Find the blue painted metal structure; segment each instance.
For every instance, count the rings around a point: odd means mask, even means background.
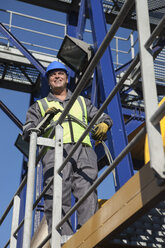
[[[107,113],[110,115],[113,120],[113,125],[111,133],[112,133],[112,141],[109,135],[108,139],[108,145],[111,152],[115,158],[120,152],[127,144],[127,138],[125,128],[122,111],[121,103],[119,93],[115,97],[110,104],[107,109]],[[100,88],[102,101],[104,101],[112,90],[116,83],[115,75],[112,58],[110,47],[109,47],[104,54],[100,62],[98,76],[99,90]],[[103,40],[107,32],[105,18],[102,5],[102,1],[98,0],[94,1],[89,0],[91,1],[87,1],[90,17],[92,29],[93,39],[94,39],[95,49],[97,49]],[[133,175],[133,169],[132,160],[130,155],[126,156],[116,169],[116,182],[117,180],[116,191]],[[111,149],[113,144],[113,150]]]
[[[68,14],[67,33],[69,35],[83,40],[83,34],[85,27],[85,16],[87,8],[90,16],[91,25],[92,29],[93,39],[95,46],[96,51],[103,40],[107,32],[105,18],[104,14],[101,0],[91,1],[82,0],[80,5],[79,16],[74,13]],[[93,102],[97,107],[101,106],[102,102],[106,99],[110,92],[116,84],[115,75],[111,53],[110,46],[103,56],[99,64],[96,69],[91,92],[91,98]],[[112,136],[109,132],[107,144],[114,158],[119,154],[122,149],[126,146],[127,142],[127,137],[123,117],[121,104],[119,92],[110,105],[107,109],[107,113],[112,117],[114,124],[112,130]],[[123,160],[116,170],[116,182],[117,180],[116,191],[133,175],[133,169],[132,160],[130,155],[129,155],[123,159]],[[74,77],[74,73],[72,71],[72,77]],[[72,83],[72,89],[75,88]]]
[[[68,14],[67,23],[67,34],[71,36],[76,38],[83,39],[83,34],[85,27],[85,17],[86,9],[87,7],[90,14],[90,16],[94,44],[96,44],[95,51],[101,43],[104,38],[106,34],[106,24],[101,2],[100,0],[96,0],[94,4],[92,1],[81,0],[79,15],[77,17],[75,13]],[[91,98],[93,102],[98,108],[101,104],[106,98],[116,83],[115,78],[115,73],[114,71],[111,53],[109,48],[105,53],[102,58],[99,65],[97,66],[95,71],[94,76],[91,92]],[[108,137],[107,144],[113,155],[113,157],[117,156],[120,151],[125,147],[127,143],[126,132],[122,113],[122,109],[120,100],[119,93],[114,99],[111,104],[107,109],[107,113],[111,116],[114,122],[114,126],[112,132],[112,136],[109,132]],[[115,187],[117,191],[133,174],[133,169],[131,157],[129,154],[118,167],[116,170],[116,182]],[[73,216],[72,223],[74,229],[76,229],[75,222],[76,216]],[[71,72],[72,77],[74,77],[74,72]],[[101,92],[101,95],[98,93]],[[99,31],[102,30],[102,32]]]
[[[73,37],[77,37],[77,31],[78,19],[78,15],[76,13],[72,12],[69,14],[67,14],[67,33],[68,35]],[[75,87],[75,72],[70,69],[69,70],[69,77],[70,85],[68,86],[72,91]],[[71,217],[71,221],[72,227],[74,232],[76,232],[77,228],[77,216],[76,211]],[[73,206],[75,203],[75,199],[72,193],[71,198],[71,205]],[[80,20],[79,21],[80,23]]]
[[[83,35],[85,27],[86,20],[85,16],[86,8],[86,0],[81,0],[81,3],[79,11],[78,23],[77,27],[76,38],[81,39],[79,40],[83,40]]]
[[[94,45],[95,45],[94,49],[97,50],[97,49],[103,40],[107,32],[105,18],[102,6],[102,0],[96,0],[94,1],[90,0],[82,0],[80,8],[79,16],[74,12],[70,13],[67,18],[67,34],[71,36],[76,38],[83,39],[83,34],[85,27],[85,19],[86,7],[90,15],[90,18],[93,36]],[[107,97],[115,85],[116,84],[115,75],[111,53],[110,46],[106,51],[101,60],[99,64],[96,68],[92,85],[91,94],[91,98],[93,102],[98,108],[102,103]],[[122,149],[126,146],[127,142],[127,137],[123,117],[122,110],[119,93],[114,97],[114,98],[110,105],[107,109],[107,113],[110,115],[113,120],[114,124],[111,133],[108,134],[107,144],[114,158],[119,154]],[[0,27],[3,34],[19,49],[40,72],[42,76],[42,86],[39,95],[34,95],[32,101],[35,101],[35,98],[43,97],[47,94],[48,90],[48,86],[47,81],[44,76],[45,70],[41,64],[35,59],[9,31],[1,25]],[[117,191],[133,174],[133,169],[131,157],[129,154],[119,165],[116,170],[116,178],[117,182],[116,189]],[[71,80],[75,76],[73,71],[70,71],[70,76]],[[74,82],[69,86],[74,88]],[[20,247],[20,242],[17,246]]]

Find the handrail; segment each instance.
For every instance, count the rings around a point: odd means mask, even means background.
[[[97,51],[89,65],[83,75],[81,79],[69,102],[60,117],[58,121],[57,125],[62,123],[62,122],[66,116],[73,104],[76,99],[76,96],[78,96],[82,90],[84,86],[84,82],[88,81],[88,80],[92,74],[95,67],[98,62],[112,39],[118,28],[121,24],[123,20],[126,16],[129,10],[133,5],[135,1],[129,0],[127,0],[127,1],[122,8],[119,15],[118,15],[104,39],[102,43]],[[1,219],[0,224],[1,224],[4,219],[11,208],[13,203],[13,198],[9,205]],[[20,193],[20,192],[24,186],[27,180],[27,176],[25,176],[25,177],[21,183],[16,193],[16,194]],[[36,165],[46,151],[46,149],[42,148],[37,158]],[[112,96],[116,92],[120,84],[118,83],[115,90],[113,91],[112,92]],[[49,138],[52,138],[54,135],[54,130],[52,130],[51,134],[50,132]],[[108,101],[106,101],[107,106],[108,105]],[[99,112],[98,116],[102,114]],[[91,127],[89,124],[89,131]],[[122,16],[121,20],[120,16]],[[93,122],[90,123],[94,123],[94,120]],[[131,65],[130,68],[132,68]],[[93,119],[96,120],[96,119],[97,118]],[[124,81],[124,76],[123,79]]]
[[[138,141],[144,136],[146,132],[146,128],[144,126],[139,132],[130,142],[121,152],[115,159],[112,163],[112,164],[108,166],[108,167],[101,175],[92,185],[88,190],[84,196],[79,199],[72,208],[68,211],[64,217],[59,223],[56,227],[56,229],[59,229],[64,223],[74,212],[88,196],[96,189],[99,185],[109,174],[112,170],[116,168],[116,167],[119,163],[133,148]]]
[[[139,140],[144,136],[146,132],[146,128],[144,126],[139,132],[130,142],[122,151],[116,158],[112,163],[112,164],[108,166],[108,167],[102,174],[93,184],[88,190],[85,195],[84,195],[80,198],[78,202],[76,202],[74,206],[68,211],[64,217],[58,224],[56,227],[57,231],[65,222],[77,209],[81,204],[99,185],[112,171],[112,170],[116,168],[116,167],[119,163],[134,147]],[[41,248],[51,237],[51,233],[49,233],[46,237],[40,244],[37,248]],[[53,180],[53,178],[51,181],[52,184]]]
[[[33,20],[40,21],[50,24],[57,25],[63,27],[64,27],[64,36],[66,33],[66,24],[64,24],[41,18],[35,17],[30,15],[22,14],[23,13],[8,10],[0,9],[0,11],[2,11],[10,14],[11,15],[16,15],[21,16],[27,18],[29,18]],[[25,28],[18,26],[12,24],[12,19],[10,18],[11,19],[9,24],[5,23],[2,24],[9,27],[10,31],[12,28],[17,29],[25,30],[25,31],[34,33],[47,36],[48,37],[56,38],[59,39],[63,39],[63,37],[50,34],[36,31],[36,30]],[[30,43],[23,41],[20,42],[23,44],[24,44],[38,48],[37,47],[44,49],[57,52],[59,50],[57,49],[51,48],[43,46],[41,46],[37,44]],[[126,53],[126,54],[130,53],[131,49],[129,49],[128,51],[118,50],[117,52],[115,48],[112,48],[112,51],[116,51],[116,57],[117,55],[117,54]],[[130,35],[127,36],[129,37],[123,38],[124,37],[115,36],[112,38],[119,40],[127,41],[130,39]],[[118,66],[123,64],[121,63],[119,63],[118,61],[113,64],[116,64]],[[83,31],[91,33],[91,30],[87,29],[86,29]],[[4,38],[2,37],[0,37],[0,38]],[[42,51],[41,54],[43,54]]]
[[[99,118],[106,108],[115,95],[121,88],[123,84],[132,70],[136,65],[138,62],[139,57],[136,57],[132,62],[130,66],[126,72],[120,80],[119,82],[113,89],[103,104],[100,108],[97,113],[89,124],[88,126],[80,138],[77,142],[75,146],[74,146],[65,160],[59,169],[58,173],[59,172],[60,173],[62,169],[63,169],[65,165],[69,160],[82,141],[89,132],[95,123],[98,118]]]
[[[10,13],[17,15],[29,18],[36,20],[42,21],[45,22],[52,24],[60,25],[61,26],[66,27],[66,25],[58,22],[51,21],[46,19],[40,18],[25,14],[21,14],[23,13],[8,10],[0,9],[0,11],[7,12],[5,13],[9,13],[12,14]]]
[[[165,115],[165,102],[163,102],[157,109],[154,113],[150,119],[150,120],[155,127],[161,120]]]
[[[19,41],[23,44],[28,45],[33,47],[40,48],[53,51],[58,52],[58,49],[51,48],[44,46],[39,45],[30,43],[29,42],[21,41]],[[49,53],[48,55],[48,53],[40,52],[35,50],[29,49],[29,52],[37,54],[46,55],[44,56],[54,57],[54,55]],[[5,37],[4,37],[0,36],[0,39],[9,40]],[[1,44],[0,46],[2,46]]]
[[[146,49],[150,48],[149,47],[152,43],[157,35],[159,35],[163,29],[165,24],[165,16],[164,16],[159,23],[152,33],[151,35],[145,44]]]
[[[122,21],[127,14],[129,10],[134,4],[132,0],[127,0],[127,1],[122,8],[121,12],[116,19],[112,25],[111,29],[107,34],[100,47],[91,61],[83,75],[80,79],[79,83],[68,104],[64,110],[58,121],[56,125],[61,124],[80,93],[85,85],[84,82],[88,81],[93,72],[93,70],[105,51],[113,37],[113,35],[117,30],[120,25],[121,21],[119,18],[120,15],[122,15]],[[108,175],[117,165],[124,157],[127,153],[131,151],[131,150],[138,141],[146,132],[145,126],[132,140],[122,151],[108,168],[104,172],[94,183],[83,197],[75,204],[73,208],[71,208],[62,220],[58,224],[56,227],[58,229],[72,214],[89,195]],[[58,173],[62,172],[61,171],[69,160],[82,141],[87,134],[108,105],[117,92],[120,90],[123,84],[132,70],[137,64],[139,61],[139,56],[137,56],[132,62],[124,75],[119,82],[114,88],[97,113],[90,123],[88,127],[82,135],[76,144],[71,150],[70,153],[60,167]],[[150,121],[155,125],[163,118],[164,114],[164,104],[157,110],[151,118]],[[52,184],[53,180],[52,179],[33,205],[33,210],[48,188]],[[9,205],[4,214],[0,220],[0,224],[1,224],[9,211],[13,202],[13,198]],[[20,193],[27,180],[26,175],[18,189],[15,195]],[[37,158],[36,164],[41,157],[45,150],[44,151],[44,147]],[[154,37],[156,30],[155,32],[146,43],[146,47]],[[53,129],[49,137],[52,137],[54,133],[54,129]],[[24,220],[23,219],[20,225],[23,225]],[[19,229],[17,228],[14,233],[15,234]],[[165,18],[164,18],[162,23],[164,24]]]
[[[108,175],[117,165],[126,154],[131,150],[141,137],[145,134],[146,130],[144,127],[125,148],[118,156],[108,168],[95,182],[90,188],[86,194],[75,204],[73,208],[71,208],[65,216],[57,226],[56,228],[58,229],[72,214],[86,198],[92,191],[92,189],[96,188]],[[102,106],[96,115],[97,115],[101,114],[99,112],[103,112],[109,103],[115,95],[117,92],[122,86],[124,82],[138,62],[139,60],[139,56],[138,56],[131,62],[130,66],[118,83],[114,88]],[[69,153],[69,154],[66,158],[61,166],[58,171],[59,174],[74,153],[74,152],[80,144],[95,122],[95,120],[92,120],[89,125],[87,129],[84,132],[76,144],[73,148]],[[39,248],[47,242],[51,236],[51,234],[49,234],[42,242],[37,248]],[[45,189],[46,191],[53,182],[53,177]],[[96,118],[94,117],[96,120],[98,116]]]
[[[127,14],[129,10],[133,5],[134,1],[127,0],[123,6],[119,14],[112,25],[111,29],[109,31],[105,37],[99,48],[87,68],[79,82],[77,87],[74,92],[71,98],[60,117],[59,118],[56,124],[61,124],[69,111],[74,103],[77,97],[81,92],[84,86],[84,82],[87,82],[92,74],[95,67],[98,62],[102,56],[104,52],[108,46],[118,28]],[[71,156],[80,144],[83,139],[88,132],[89,132],[92,127],[92,125],[97,119],[101,114],[102,109],[104,108],[102,106],[99,111],[98,111],[96,115],[90,123],[88,127],[77,143],[73,148],[70,153],[70,157]],[[60,167],[58,171],[59,174],[63,167],[65,166],[64,162]],[[107,99],[104,103],[104,107],[106,108],[108,104],[108,103]],[[50,135],[51,136],[53,137],[54,133],[54,129],[53,129]],[[65,163],[66,163],[67,158],[66,160],[65,158]],[[59,225],[58,223],[57,228]]]
[[[5,211],[0,219],[0,226],[9,212],[13,205],[14,197],[15,195],[19,195],[21,192],[26,183],[27,179],[27,176],[25,176],[21,182],[21,185],[20,183],[19,187],[13,197]]]
[[[38,34],[45,36],[59,39],[63,40],[63,38],[64,37],[60,36],[55,35],[42,32],[40,32],[36,30],[26,28],[18,27],[20,26],[11,25],[12,28],[13,26],[13,28],[26,31]],[[9,26],[9,24],[3,23],[1,24],[8,26]]]
[[[156,37],[156,36],[160,34],[164,26],[165,22],[165,15],[161,20],[160,22],[154,30],[148,40],[147,40],[145,45],[146,49],[149,49],[149,47],[152,43]],[[141,76],[141,72],[139,71],[137,75],[136,76],[136,77],[133,82],[129,87],[129,88],[133,88],[136,84],[140,78]],[[137,53],[137,56],[139,56],[139,53]],[[157,70],[156,69],[155,67],[155,70],[156,71],[159,71]]]
[[[144,104],[146,116],[146,124],[148,136],[149,149],[150,153],[150,165],[156,172],[160,176],[165,179],[165,169],[164,154],[163,143],[161,134],[160,130],[160,126],[155,126],[151,125],[150,119],[156,110],[158,105],[156,85],[155,82],[154,66],[153,57],[152,53],[147,49],[145,45],[147,41],[151,39],[152,35],[150,32],[149,14],[148,9],[148,5],[146,1],[140,0],[136,0],[137,25],[138,29],[139,36],[139,40],[140,58],[142,75],[143,85],[143,92]],[[143,7],[143,13],[141,10]]]
[[[123,84],[138,62],[139,61],[139,57],[137,56],[132,62],[127,70],[116,86],[114,88],[108,97],[105,102],[102,106],[97,114],[100,115],[103,113],[106,108],[117,92],[118,91],[120,90]],[[81,142],[93,126],[95,122],[95,119],[97,119],[97,116],[94,120],[93,118],[94,121],[90,122],[89,126],[88,127],[80,138],[79,140],[70,152],[66,159],[65,159],[63,163],[59,169],[59,174],[69,160],[73,154],[74,152],[80,144]],[[51,180],[43,190],[41,194],[39,196],[35,202],[33,206],[33,210],[34,209],[42,198],[53,182],[53,177]],[[21,222],[17,229],[15,230],[14,235],[16,234],[21,227],[23,223]],[[38,159],[37,157],[37,161],[39,161]],[[44,147],[43,149],[45,149]],[[41,158],[41,155],[40,156]]]
[[[23,31],[34,33],[39,35],[43,35],[51,38],[55,38],[59,40],[62,40],[66,33],[66,24],[61,23],[45,19],[36,17],[29,15],[24,14],[17,12],[8,10],[0,9],[0,11],[2,11],[9,14],[10,16],[10,20],[8,24],[5,23],[4,25],[9,27],[9,30],[13,29],[17,30],[15,29],[25,30]],[[45,22],[45,23],[59,26],[64,29],[63,32],[63,36],[59,36],[47,33],[37,31],[37,30],[30,29],[22,27],[17,25],[17,26],[12,24],[14,14],[16,16],[20,16],[24,18],[28,18],[34,20],[34,21],[38,21]],[[47,48],[43,46],[40,46],[36,44],[29,43],[28,45],[35,47],[39,47],[43,49],[49,49],[51,51],[56,51],[56,50],[50,47],[51,48]],[[9,42],[5,45],[9,46]],[[26,44],[25,43],[24,40],[22,43]],[[11,17],[12,15],[12,19]]]

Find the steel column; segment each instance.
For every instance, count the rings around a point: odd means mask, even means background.
[[[25,215],[24,229],[23,238],[23,248],[30,248],[31,237],[32,221],[33,203],[34,191],[35,173],[36,157],[37,139],[37,129],[34,129],[30,135],[30,141],[29,160],[28,165],[27,184],[26,198]]]
[[[162,137],[160,130],[160,126],[158,123],[155,127],[150,120],[153,114],[158,108],[157,93],[155,81],[154,69],[154,65],[153,58],[151,54],[145,47],[145,45],[150,36],[150,26],[148,8],[148,4],[147,0],[136,0],[136,6],[137,22],[139,38],[140,55],[142,78],[143,93],[145,109],[146,119],[146,124],[148,136],[149,149],[150,155],[150,162],[151,160],[150,166],[163,178],[165,178],[165,162]]]
[[[86,0],[81,0],[81,2],[79,12],[78,22],[77,29],[76,38],[81,39],[79,40],[83,40],[83,34],[85,26],[86,18],[85,19]]]
[[[11,233],[10,242],[10,248],[16,248],[17,246],[17,238],[15,238],[13,234],[17,227],[18,227],[19,219],[20,203],[20,198],[17,194],[14,198],[13,212],[12,221]]]
[[[77,25],[78,21],[78,17],[77,13],[73,12],[69,12],[71,13],[67,14],[67,34],[72,37],[75,37],[76,39]],[[75,87],[75,72],[71,69],[69,69],[69,81],[68,88],[72,91],[74,91]]]
[[[67,33],[68,35],[76,38],[80,38],[79,35],[82,37],[82,30],[84,29],[83,25],[84,23],[83,16],[85,9],[85,5],[84,0],[81,2],[80,11],[81,13],[78,17],[78,14],[72,12],[67,15]],[[69,87],[71,91],[75,91],[74,90],[76,86],[75,81],[75,72],[70,69],[69,72],[70,82],[68,86]],[[75,227],[75,223],[77,218],[77,216],[75,212],[72,217],[71,215],[71,220],[73,231],[76,231],[77,225]],[[71,200],[72,205],[74,205],[74,197],[72,197]],[[57,123],[60,124],[62,123]]]
[[[124,123],[120,98],[119,93],[114,97],[111,103],[107,108],[107,112],[113,120],[114,124],[112,128],[112,136],[113,148],[112,155],[114,151],[115,158],[127,144],[127,138]],[[92,30],[93,32],[94,44],[97,44],[97,48],[100,46],[103,40],[107,33],[106,25],[105,20],[105,16],[103,11],[102,2],[101,0],[97,0],[93,1],[89,0],[91,1],[87,1],[88,5],[91,22]],[[101,89],[102,99],[105,100],[116,84],[116,82],[111,53],[110,47],[107,47],[105,52],[100,61],[101,72],[103,81],[103,84],[99,84]],[[117,185],[116,189],[119,189],[133,174],[133,170],[132,161],[129,153],[124,159],[118,166],[116,169],[116,173]],[[127,14],[128,8],[127,11],[123,12],[119,19],[124,18]],[[112,151],[112,144],[109,140],[109,147]],[[126,1],[125,6],[127,5],[129,1]],[[133,0],[132,2],[131,4],[133,4]]]
[[[62,178],[61,174],[62,173],[58,174],[58,170],[61,165],[63,161],[63,130],[62,126],[58,125],[57,125],[55,129],[55,149],[54,166],[54,170],[53,195],[53,207],[52,226],[52,232],[51,247],[61,248],[61,235],[59,230],[56,230],[56,227],[58,223],[59,223],[61,219],[62,209]]]

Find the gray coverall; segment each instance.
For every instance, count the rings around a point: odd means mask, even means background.
[[[63,180],[62,215],[64,216],[68,211],[71,207],[71,192],[72,192],[76,200],[79,200],[85,193],[97,178],[98,171],[97,162],[97,157],[95,151],[90,147],[85,144],[81,144],[65,167],[62,172],[63,176]],[[94,191],[82,204],[77,210],[78,228],[79,228],[96,212],[98,207],[97,200],[97,191]],[[23,135],[26,140],[28,129],[36,126],[43,118],[41,115],[40,109],[38,104],[36,101],[29,109],[27,113],[26,122],[24,126],[24,130]],[[42,159],[43,165],[44,186],[46,186],[51,179],[53,175],[54,157],[54,148],[50,148]],[[48,231],[51,232],[52,216],[52,207],[53,189],[53,185],[46,193],[44,199],[44,208],[47,221],[48,225]],[[87,113],[88,123],[94,117],[97,111],[98,111],[96,107],[92,105],[89,99],[84,98],[86,105],[87,109]],[[49,101],[58,101],[64,109],[71,97],[72,93],[68,89],[67,98],[63,101],[57,98],[51,93],[48,94],[47,99]],[[61,231],[62,235],[72,235],[73,232],[70,220],[63,224]],[[110,117],[106,114],[102,114],[97,123],[104,122],[111,126],[112,126],[112,121]],[[66,158],[69,152],[73,148],[74,143],[70,143],[68,144],[64,144],[63,157]]]

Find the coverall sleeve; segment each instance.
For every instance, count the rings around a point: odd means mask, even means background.
[[[29,134],[28,130],[31,128],[35,128],[41,121],[43,118],[41,114],[41,112],[38,104],[37,102],[33,104],[28,110],[26,116],[26,121],[24,125],[23,126],[23,138],[24,140],[28,140],[29,138]]]
[[[98,109],[93,105],[92,104],[90,100],[86,98],[85,99],[87,110],[88,122],[90,122],[96,114],[98,111]],[[110,128],[113,124],[113,122],[109,115],[105,113],[102,113],[102,114],[97,121],[96,124],[103,122],[105,122],[109,127]]]

